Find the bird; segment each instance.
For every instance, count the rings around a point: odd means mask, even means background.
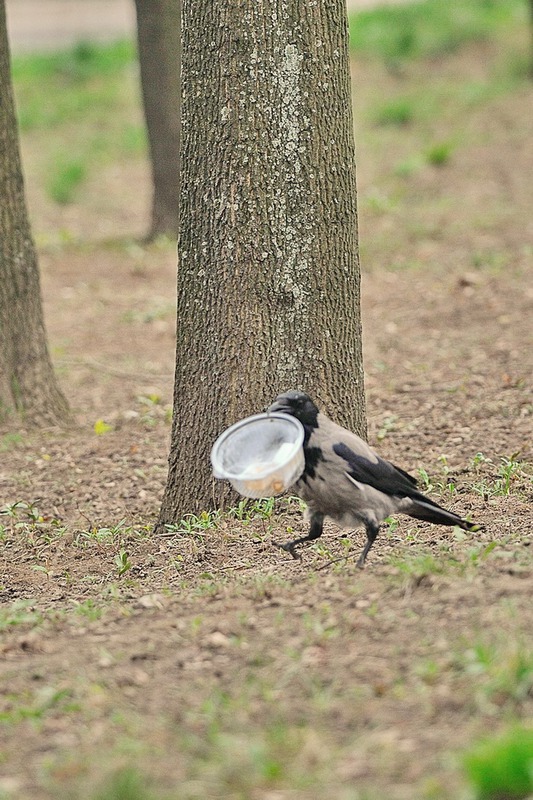
[[[310,526],[307,535],[284,543],[273,542],[296,559],[302,558],[296,546],[321,537],[325,517],[330,518],[341,527],[350,528],[365,526],[367,541],[357,563],[358,568],[362,568],[384,520],[392,514],[401,513],[416,519],[447,526],[457,526],[466,531],[475,532],[484,527],[467,520],[440,506],[417,489],[417,480],[407,472],[381,457],[359,436],[335,423],[320,411],[308,394],[297,389],[281,393],[268,408],[267,413],[276,412],[290,415],[300,421],[304,429],[303,447],[305,460],[303,473],[293,486],[295,492],[307,505],[306,515]]]

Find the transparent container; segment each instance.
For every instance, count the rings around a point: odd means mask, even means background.
[[[277,412],[272,412],[251,416],[236,423],[224,431],[216,441],[211,452],[211,459],[214,477],[228,480],[239,494],[252,498],[261,498],[279,495],[288,489],[301,476],[305,464],[303,451],[304,429],[300,422],[292,416]]]

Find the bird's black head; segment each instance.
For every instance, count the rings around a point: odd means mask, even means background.
[[[268,409],[269,412],[279,412],[289,414],[293,416],[300,421],[305,428],[309,429],[318,428],[318,423],[317,418],[319,411],[317,407],[308,395],[301,391],[295,390],[291,390],[279,395],[274,402]]]

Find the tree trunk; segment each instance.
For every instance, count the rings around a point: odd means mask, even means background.
[[[22,415],[26,423],[37,425],[60,424],[69,420],[68,405],[56,381],[47,346],[41,299],[40,282],[36,251],[32,238],[25,199],[11,80],[4,0],[0,0],[0,421],[15,410]]]
[[[180,117],[180,53],[181,49],[180,14],[181,0],[135,0],[137,19],[137,33],[142,92],[152,168],[153,194],[150,230],[147,239],[164,234],[176,239],[178,228]]]
[[[222,505],[231,496],[226,485],[211,478],[209,455],[214,439],[226,426],[248,414],[262,410],[280,391],[295,387],[309,392],[327,413],[364,436],[365,418],[360,317],[355,165],[345,0],[311,3],[300,0],[266,0],[260,3],[217,0],[207,4],[186,0],[183,5],[182,159],[178,285],[178,323],[173,423],[168,480],[159,523],[178,521],[184,514]]]
[[[533,0],[529,0],[529,25],[530,39],[529,62],[529,73],[531,78],[533,78]]]

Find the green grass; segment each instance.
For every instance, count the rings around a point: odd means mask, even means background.
[[[472,700],[480,713],[501,714],[504,710],[515,711],[527,705],[530,694],[533,690],[533,652],[518,636],[512,642],[495,637],[480,636],[464,649],[459,648],[455,661],[455,668],[458,675],[463,675],[475,680],[475,686],[472,693]]]
[[[413,99],[405,97],[401,97],[385,102],[376,112],[375,120],[377,125],[388,126],[404,126],[412,122],[415,116]]]
[[[9,693],[4,696],[4,707],[0,709],[0,726],[16,725],[25,720],[40,721],[49,713],[59,712],[63,714],[79,711],[79,706],[72,698],[73,692],[69,689],[58,689],[52,686],[45,685],[33,691],[29,690],[23,694]]]
[[[20,133],[32,137],[40,156],[40,170],[49,198],[63,206],[76,199],[76,193],[90,175],[94,166],[145,153],[146,144],[145,128],[140,112],[140,91],[135,47],[128,41],[120,41],[112,44],[80,43],[69,49],[53,53],[20,55],[13,58],[12,71]]]
[[[28,626],[32,627],[38,625],[42,622],[43,616],[41,612],[35,609],[30,600],[18,600],[9,605],[3,605],[0,610],[0,631],[8,629],[17,626]]]
[[[13,57],[12,74],[17,99],[19,126],[24,131],[43,128],[48,130],[65,123],[69,123],[87,113],[95,114],[112,113],[121,98],[121,86],[135,67],[136,53],[132,43],[128,41],[120,41],[112,44],[80,43],[69,49],[48,54],[28,54]]]
[[[98,790],[94,796],[94,800],[151,800],[154,796],[148,789],[147,783],[142,775],[132,767],[121,769],[105,781],[101,789]]]
[[[426,152],[426,156],[427,162],[433,166],[443,166],[450,160],[453,149],[453,145],[449,142],[439,142],[430,146]]]
[[[47,191],[52,200],[61,205],[66,205],[74,199],[76,188],[84,181],[87,171],[86,163],[78,159],[68,158],[66,161],[61,158],[60,163],[51,165],[51,174],[47,184]]]
[[[515,726],[500,736],[486,739],[475,746],[464,757],[465,770],[475,791],[475,800],[521,800],[531,796],[533,792],[533,730],[523,727]]]
[[[472,466],[475,472],[479,472],[480,465],[485,465],[491,472],[490,476],[485,476],[480,480],[473,482],[473,491],[484,497],[517,495],[526,499],[530,492],[533,470],[533,465],[529,462],[518,460],[519,453],[513,454],[509,457],[501,457],[499,465],[495,466],[491,460],[478,453],[472,461]]]
[[[390,62],[423,57],[429,57],[451,52],[468,42],[485,40],[506,27],[527,24],[527,3],[523,0],[449,0],[445,3],[440,0],[425,0],[421,2],[379,7],[350,15],[350,41],[352,50],[363,55],[376,57]]]

